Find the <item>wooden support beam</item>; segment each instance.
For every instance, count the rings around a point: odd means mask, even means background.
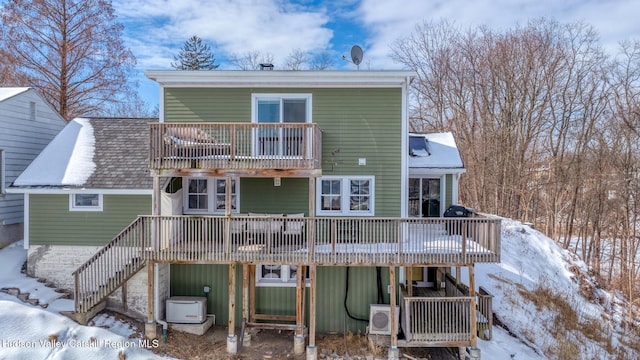
[[[397,335],[397,331],[395,319],[399,314],[396,314],[397,299],[396,292],[396,272],[394,266],[389,266],[389,276],[391,292],[390,297],[390,316],[391,322],[390,326],[391,334],[391,347],[397,347],[398,343]]]
[[[254,316],[254,320],[257,321],[278,321],[295,322],[296,320],[296,315],[282,315],[260,314],[255,314]]]
[[[471,326],[472,346],[475,347],[477,346],[477,329],[476,298],[475,287],[474,268],[474,264],[468,265],[469,279],[469,295],[472,299],[471,310]]]
[[[412,286],[413,280],[413,268],[414,267],[410,266],[406,268],[407,274],[406,278],[408,295],[409,297],[413,296],[413,284]]]
[[[155,302],[155,281],[154,270],[155,264],[153,260],[147,260],[147,272],[148,280],[147,278],[148,288],[148,295],[147,312],[148,322],[155,322],[155,310],[154,306]]]
[[[310,299],[309,330],[309,346],[315,347],[316,317],[316,266],[311,264],[309,273],[310,281]]]
[[[243,286],[242,293],[242,307],[243,321],[249,321],[249,289],[250,285],[249,274],[250,273],[248,264],[242,264],[243,279],[242,286]]]
[[[305,291],[304,274],[304,267],[299,264],[296,274],[296,319],[295,319],[297,327],[294,335],[302,335],[304,327],[304,295]]]
[[[235,336],[235,310],[236,306],[235,302],[236,292],[236,264],[232,262],[229,266],[228,292],[228,336]]]
[[[256,294],[255,287],[255,281],[256,265],[250,265],[250,273],[249,302],[249,316],[248,321],[251,322],[255,321],[256,312],[255,303]]]

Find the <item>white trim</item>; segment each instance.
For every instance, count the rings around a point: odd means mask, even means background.
[[[359,175],[357,176],[341,175],[339,176],[326,176],[318,177],[316,181],[316,214],[322,216],[375,216],[375,176],[371,175]],[[369,196],[370,202],[370,211],[357,211],[349,210],[350,192],[350,180],[368,180],[370,183],[370,192]],[[341,182],[340,192],[341,208],[339,211],[331,210],[322,210],[322,180],[340,180]]]
[[[71,193],[78,193],[82,192],[87,193],[98,193],[106,195],[153,195],[153,189],[89,189],[81,188],[83,189],[71,188],[30,188],[10,187],[6,189],[8,193],[25,194],[62,194],[67,195]]]
[[[446,174],[444,174],[440,176],[440,191],[439,212],[439,217],[441,217],[446,209],[445,207],[446,199],[446,186],[447,188],[446,179]]]
[[[159,123],[164,123],[164,85],[160,84],[159,91],[159,105],[158,103],[159,109]]]
[[[248,87],[290,88],[327,87],[373,88],[380,87],[403,87],[411,78],[416,76],[416,72],[405,70],[359,71],[330,70],[314,71],[288,71],[284,70],[260,71],[225,70],[221,71],[149,70],[144,73],[146,77],[161,84],[177,87],[183,86],[188,87],[233,87],[237,88]]]
[[[408,217],[408,172],[408,124],[408,99],[410,78],[407,76],[406,80],[402,87],[401,120],[401,192],[400,196],[401,202],[400,206],[401,212],[400,217]]]
[[[282,105],[282,99],[303,99],[307,100],[306,113],[306,123],[312,123],[312,93],[252,93],[251,110],[251,123],[257,123],[257,100],[262,98],[269,99],[279,100]],[[281,121],[282,119],[282,113],[283,109],[281,105],[280,111]],[[282,124],[282,121],[278,122]]]
[[[24,198],[23,203],[24,208],[23,215],[24,213],[23,232],[23,248],[27,250],[28,250],[30,241],[29,239],[30,235],[29,231],[30,223],[29,219],[30,213],[30,199],[29,194],[24,194]]]
[[[297,287],[297,279],[291,279],[290,272],[290,265],[277,265],[269,264],[275,266],[280,266],[281,274],[279,278],[274,278],[270,279],[262,277],[262,266],[270,266],[263,264],[257,264],[256,269],[255,281],[256,287]],[[305,276],[305,286],[310,288],[310,279]],[[286,274],[289,279],[283,279],[282,275]]]
[[[75,192],[69,194],[69,211],[74,212],[102,212],[104,203],[103,200],[103,194],[98,193],[82,192]],[[75,204],[75,199],[76,195],[98,195],[98,205],[93,206],[80,206]]]
[[[458,190],[459,192],[458,185],[458,181],[460,174],[452,174],[452,204],[457,204],[459,203],[458,198]]]
[[[466,169],[456,168],[415,168],[413,167],[409,169],[409,177],[412,177],[426,175],[431,175],[452,174],[461,174],[466,172]]]

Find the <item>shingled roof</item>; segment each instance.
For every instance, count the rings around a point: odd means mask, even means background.
[[[15,181],[12,188],[69,188],[133,190],[149,189],[153,187],[148,165],[149,139],[149,123],[157,120],[157,118],[84,118],[72,120]]]
[[[95,141],[94,161],[96,168],[85,184],[86,188],[111,189],[153,189],[152,178],[149,173],[148,157],[149,153],[149,123],[159,119],[141,118],[91,118],[89,120],[93,128]]]

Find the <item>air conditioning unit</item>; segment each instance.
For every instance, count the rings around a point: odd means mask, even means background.
[[[187,323],[185,324],[194,323],[202,323],[206,321],[207,297],[174,296],[166,300],[166,321],[172,323]]]
[[[391,324],[390,305],[380,304],[370,304],[369,334],[391,335]],[[396,306],[395,317],[396,334],[399,329],[399,314],[400,310],[398,306]]]

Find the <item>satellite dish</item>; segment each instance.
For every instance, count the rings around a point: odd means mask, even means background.
[[[357,45],[354,45],[351,49],[351,58],[353,63],[358,66],[361,62],[363,58],[363,51],[361,47]]]

